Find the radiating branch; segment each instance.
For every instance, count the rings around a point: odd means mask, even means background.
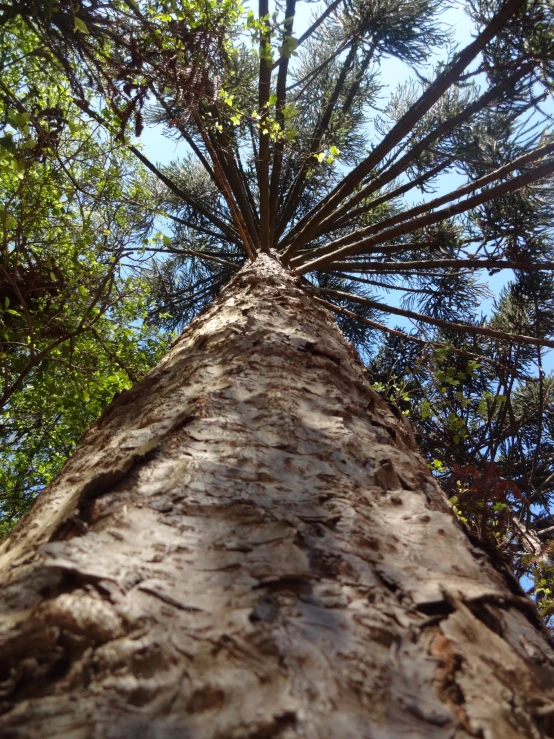
[[[489,259],[437,259],[391,262],[381,262],[375,261],[351,263],[347,262],[333,262],[332,267],[325,271],[340,271],[344,273],[352,272],[394,272],[413,271],[437,268],[452,269],[465,269],[473,271],[484,269],[498,270],[509,269],[525,272],[554,271],[554,262],[523,262],[507,260]]]
[[[155,166],[138,148],[133,145],[129,145],[130,151],[167,187],[185,203],[196,210],[216,226],[224,234],[233,240],[239,235],[209,209],[205,207],[189,193],[175,183]]]
[[[280,129],[282,136],[274,144],[269,198],[270,220],[270,243],[275,246],[275,234],[280,183],[285,142],[284,137],[285,121],[284,108],[286,104],[287,96],[286,88],[290,54],[286,53],[281,58],[278,64],[279,68],[276,86],[276,122]],[[292,36],[296,5],[296,0],[287,0],[285,12],[285,18],[283,34],[283,47],[287,49],[287,42]]]
[[[344,0],[334,0],[318,17],[304,33],[299,38],[297,42],[297,48],[313,35],[313,34],[321,25],[339,6]],[[282,55],[273,65],[272,70],[274,70],[281,62],[286,55]],[[286,19],[292,17],[293,13],[289,13],[288,7],[287,5]]]
[[[271,245],[270,240],[271,225],[270,220],[270,186],[269,181],[270,139],[267,125],[271,79],[271,69],[268,59],[270,51],[269,8],[269,0],[259,0],[259,21],[263,24],[263,29],[260,34],[260,41],[259,54],[260,60],[259,71],[258,110],[260,117],[259,144],[259,183],[260,205],[260,247],[263,252],[268,253]]]
[[[384,230],[374,236],[337,249],[329,254],[317,257],[299,267],[296,271],[301,274],[314,269],[318,269],[342,258],[364,253],[369,248],[453,217],[483,204],[509,192],[515,191],[529,184],[545,178],[554,173],[554,159],[551,159],[512,179],[485,190],[480,193],[461,202],[431,213],[427,213],[416,218]]]
[[[301,246],[305,242],[300,235],[316,217],[319,223],[330,214],[344,200],[353,193],[362,181],[406,136],[457,79],[462,72],[479,54],[523,4],[524,0],[508,0],[471,44],[462,50],[446,72],[438,77],[400,119],[391,130],[364,160],[355,168],[294,227],[295,241],[299,241]]]
[[[244,216],[235,201],[225,174],[222,169],[220,161],[197,111],[193,110],[192,112],[198,129],[213,162],[215,174],[219,181],[219,185],[222,189],[228,206],[230,210],[238,232],[242,240],[246,253],[251,261],[255,261],[256,248],[244,220]]]
[[[277,228],[277,238],[281,235],[296,211],[298,207],[307,179],[307,173],[313,165],[313,156],[319,152],[323,138],[329,126],[333,112],[345,84],[348,75],[353,66],[357,50],[355,45],[353,44],[337,78],[332,92],[319,119],[314,132],[311,138],[309,150],[305,155],[298,173],[286,197]]]
[[[509,333],[482,326],[473,326],[466,324],[462,324],[436,318],[409,310],[391,306],[360,296],[326,288],[313,288],[318,292],[339,299],[353,301],[365,306],[382,312],[400,316],[440,327],[449,331],[487,336],[487,337],[509,342],[513,344],[529,344],[537,346],[546,346],[554,348],[554,341],[549,339]]]
[[[427,347],[431,347],[443,350],[445,346],[444,342],[440,342],[425,340],[367,318],[360,315],[343,307],[318,297],[313,297],[314,301],[338,314],[343,315],[383,332],[397,337],[407,341]],[[448,350],[460,355],[492,365],[497,369],[501,370],[516,378],[526,382],[536,382],[536,378],[531,377],[519,372],[514,368],[490,358],[468,350],[448,345]]]

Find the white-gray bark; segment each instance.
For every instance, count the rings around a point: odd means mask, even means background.
[[[142,382],[116,399],[86,436],[63,472],[0,548],[0,737],[253,739],[305,737],[309,739],[468,739],[525,739],[554,736],[554,654],[537,613],[506,568],[467,538],[416,450],[409,429],[369,387],[362,366],[328,315],[274,259],[264,256],[243,269],[217,301],[187,328],[166,358]]]

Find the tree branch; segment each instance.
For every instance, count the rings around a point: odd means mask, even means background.
[[[279,190],[284,148],[284,130],[285,126],[284,107],[286,103],[286,86],[290,56],[286,54],[280,58],[276,89],[276,121],[280,128],[283,137],[277,140],[274,145],[269,199],[270,205],[270,242],[274,248]],[[285,19],[283,37],[283,45],[286,46],[287,40],[292,37],[293,26],[296,7],[296,0],[287,0],[285,14]]]
[[[364,160],[352,171],[295,226],[293,236],[298,236],[299,246],[307,240],[299,235],[307,228],[309,223],[317,218],[319,223],[331,213],[340,202],[353,193],[358,185],[397,144],[412,130],[414,126],[431,108],[457,79],[461,73],[478,55],[489,41],[493,39],[510,18],[523,4],[524,0],[508,0],[473,42],[460,52],[448,70],[432,83],[429,87],[392,128],[391,130]]]
[[[269,157],[269,134],[267,127],[271,77],[271,68],[267,60],[267,56],[270,52],[269,9],[269,0],[259,0],[259,21],[263,24],[264,28],[260,35],[259,95],[258,100],[258,106],[260,117],[259,148],[259,181],[260,203],[260,247],[263,252],[268,253],[271,245],[270,240],[271,225],[270,220]]]
[[[313,259],[295,271],[302,274],[313,269],[318,269],[331,263],[341,257],[346,257],[363,253],[366,249],[447,219],[481,205],[506,193],[517,190],[526,185],[549,176],[554,172],[554,158],[506,182],[497,185],[459,203],[433,213],[428,213],[417,218],[385,230],[373,236],[350,245],[339,248],[330,254]]]
[[[314,296],[313,300],[336,313],[341,314],[365,324],[371,327],[410,342],[416,343],[426,347],[444,348],[444,343],[426,340],[419,338],[364,317],[360,316],[356,313],[345,308],[320,298]],[[520,373],[514,368],[482,355],[463,349],[449,345],[448,347],[449,351],[478,360],[479,362],[488,363],[516,378],[528,382],[534,382],[536,379]],[[554,473],[551,478],[554,479]]]
[[[313,287],[315,290],[323,294],[340,299],[356,302],[379,311],[408,318],[440,327],[449,331],[481,335],[515,344],[529,344],[539,346],[546,346],[554,348],[554,341],[543,338],[539,338],[518,334],[512,334],[481,326],[474,326],[452,322],[436,318],[405,309],[390,306],[356,295],[330,289]]]
[[[319,120],[311,140],[308,154],[304,158],[302,165],[287,195],[277,228],[277,238],[281,235],[296,211],[306,182],[306,175],[313,163],[313,155],[319,152],[323,138],[331,121],[331,117],[347,77],[353,65],[357,50],[355,44],[353,44],[339,74],[332,93]]]
[[[437,259],[435,260],[423,260],[400,262],[364,262],[360,263],[334,262],[331,269],[322,271],[340,271],[344,273],[349,271],[392,272],[399,270],[414,270],[434,268],[445,268],[468,269],[473,271],[483,269],[509,269],[528,272],[541,271],[554,271],[554,262],[540,262],[536,263],[528,262],[506,261],[494,259],[467,259],[463,260],[451,259]]]

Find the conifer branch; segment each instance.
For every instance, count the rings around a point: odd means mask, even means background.
[[[263,30],[260,34],[260,42],[259,53],[260,57],[259,76],[259,89],[258,108],[260,119],[259,146],[259,183],[260,205],[260,247],[263,252],[268,253],[271,245],[270,240],[271,225],[270,220],[270,193],[269,174],[270,152],[270,139],[267,125],[271,79],[271,68],[267,58],[270,52],[269,5],[268,0],[259,0],[259,20],[263,25]]]
[[[228,206],[230,210],[238,232],[242,240],[248,257],[251,261],[255,261],[256,249],[244,220],[243,214],[237,206],[224,173],[218,156],[212,145],[208,134],[197,111],[193,110],[193,114],[197,127],[203,138],[206,147],[212,159],[216,176],[219,181],[219,185],[222,189]]]
[[[391,130],[364,160],[355,168],[298,223],[294,230],[295,243],[301,245],[306,242],[305,232],[316,218],[321,223],[340,203],[353,193],[359,184],[405,137],[457,79],[462,72],[478,55],[523,4],[523,0],[508,0],[504,5],[472,43],[462,50],[446,72],[439,76],[398,121]]]
[[[318,297],[313,297],[314,301],[336,313],[353,319],[378,330],[406,341],[418,344],[427,347],[432,347],[438,349],[444,348],[444,342],[432,341],[408,334],[402,331],[362,316],[344,307]],[[536,378],[531,377],[517,371],[515,367],[511,367],[488,357],[474,352],[449,345],[448,350],[456,354],[476,360],[480,362],[489,364],[505,372],[510,376],[526,382],[535,382]]]
[[[318,153],[324,136],[328,128],[334,110],[345,83],[348,74],[351,70],[354,62],[357,50],[355,44],[353,44],[343,65],[332,92],[312,136],[309,149],[305,156],[301,167],[286,197],[277,228],[276,234],[279,238],[296,211],[306,182],[307,173],[313,165],[313,156]]]
[[[283,54],[278,64],[279,68],[276,86],[276,122],[280,129],[282,135],[274,144],[269,197],[270,205],[270,242],[274,246],[280,182],[284,150],[284,134],[285,122],[284,109],[287,98],[287,81],[290,53]],[[285,17],[283,37],[283,45],[286,49],[288,40],[292,37],[293,27],[296,8],[296,0],[287,0],[285,12]]]
[[[318,292],[339,299],[352,301],[379,311],[412,319],[416,321],[430,324],[450,331],[470,334],[481,335],[515,344],[529,344],[537,346],[546,346],[554,348],[554,341],[549,339],[509,333],[482,326],[472,326],[436,318],[409,310],[387,305],[361,296],[330,289],[313,287]]]
[[[352,244],[341,247],[328,254],[313,259],[307,263],[303,262],[296,270],[299,274],[326,266],[341,258],[363,253],[369,248],[434,224],[465,212],[507,193],[517,190],[524,186],[545,178],[554,173],[554,160],[547,160],[546,162],[512,179],[488,189],[457,204],[449,206],[433,213],[427,213],[411,220],[390,228],[386,229],[375,235]]]
[[[554,144],[548,144],[531,151],[479,178],[470,182],[451,192],[377,223],[363,229],[359,229],[318,249],[312,250],[311,254],[312,258],[331,252],[338,248],[357,241],[365,237],[378,232],[385,228],[389,228],[397,224],[411,219],[435,209],[440,206],[464,196],[493,182],[530,163],[535,162],[554,151]],[[303,257],[292,261],[291,265],[301,264],[311,252],[307,251]]]
[[[376,261],[356,263],[344,262],[336,262],[332,264],[332,268],[324,271],[339,271],[344,273],[355,272],[395,272],[416,271],[422,269],[442,268],[447,269],[465,269],[473,271],[484,269],[496,270],[509,269],[525,272],[548,271],[554,270],[554,262],[521,262],[509,260],[487,259],[442,259],[436,259],[392,262],[380,262]]]

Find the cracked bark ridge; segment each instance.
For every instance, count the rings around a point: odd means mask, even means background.
[[[272,256],[261,256],[242,270],[216,302],[185,330],[165,359],[140,383],[116,399],[89,431],[61,474],[0,548],[0,737],[252,739],[306,737],[310,739],[469,739],[535,739],[554,736],[554,655],[536,612],[509,574],[468,540],[415,448],[409,429],[369,387],[361,364],[329,316]]]

